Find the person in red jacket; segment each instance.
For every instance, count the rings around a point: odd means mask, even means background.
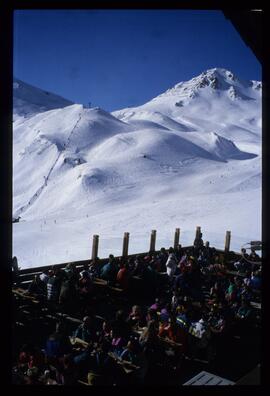
[[[129,282],[129,273],[127,265],[125,263],[121,262],[120,264],[120,268],[117,274],[116,282],[121,286],[119,287],[125,290],[128,288]]]

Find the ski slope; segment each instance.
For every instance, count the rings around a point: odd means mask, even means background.
[[[181,244],[192,244],[197,224],[202,227],[203,239],[218,247],[223,247],[226,229],[232,231],[231,247],[238,251],[248,240],[261,240],[261,83],[256,81],[243,81],[228,70],[214,68],[186,82],[181,82],[147,103],[135,108],[122,109],[111,114],[99,108],[89,109],[16,80],[14,84],[13,153],[13,217],[20,217],[20,222],[13,224],[13,255],[17,255],[20,267],[31,267],[90,258],[92,234],[100,234],[99,256],[104,257],[110,253],[121,254],[123,232],[130,231],[130,252],[148,251],[151,228],[157,230],[157,248],[172,246],[175,227],[181,227]]]

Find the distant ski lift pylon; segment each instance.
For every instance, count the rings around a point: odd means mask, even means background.
[[[256,251],[262,250],[262,242],[260,241],[253,241],[249,242],[242,246],[245,247],[247,249],[257,250]]]
[[[262,250],[262,242],[260,241],[251,241],[250,243],[251,249],[255,250],[259,251],[257,250]]]

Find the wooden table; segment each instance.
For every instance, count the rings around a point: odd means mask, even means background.
[[[140,369],[140,367],[135,365],[128,361],[122,359],[118,357],[115,353],[111,352],[108,352],[108,356],[109,356],[118,364],[119,364],[126,374],[129,374],[139,369]]]
[[[36,304],[39,303],[41,302],[38,300],[33,296],[27,294],[28,292],[29,291],[19,288],[13,288],[11,292],[17,296],[30,301]]]
[[[86,349],[90,344],[87,342],[77,337],[74,337],[70,336],[69,338],[72,345],[72,346],[76,346],[77,345],[83,348],[84,349]]]
[[[132,332],[138,334],[136,335],[140,336],[142,335],[144,331],[147,327],[133,327],[132,330]]]
[[[166,337],[167,338],[164,338],[160,336],[158,336],[159,340],[166,345],[173,348],[178,348],[182,346],[183,346],[183,344],[175,342],[172,340]]]
[[[107,281],[100,278],[96,278],[93,280],[93,284],[97,286],[107,286],[108,284],[108,282]]]
[[[254,308],[260,310],[261,310],[261,303],[252,301],[251,300],[250,305]]]

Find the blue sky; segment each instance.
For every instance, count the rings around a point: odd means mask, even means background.
[[[221,11],[195,10],[101,10],[17,10],[14,14],[14,76],[30,84],[60,95],[77,103],[88,104],[101,107],[109,111],[142,104],[182,81],[187,80],[210,68],[222,67],[230,70],[243,79],[261,80],[261,67],[255,56],[239,35],[231,23],[224,16]]]

